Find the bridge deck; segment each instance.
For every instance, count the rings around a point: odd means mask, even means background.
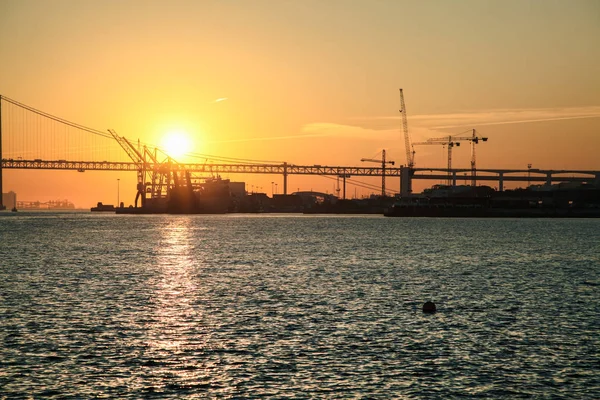
[[[312,175],[345,176],[383,176],[383,169],[379,167],[359,167],[314,165],[308,166],[289,164],[205,164],[170,164],[171,170],[186,170],[194,173],[247,174]],[[481,181],[513,181],[546,182],[550,179],[554,182],[586,182],[592,180],[600,179],[600,171],[568,170],[479,169],[475,178]],[[138,171],[139,165],[133,162],[46,160],[37,159],[33,160],[9,159],[3,159],[1,163],[1,169],[67,170],[86,171]],[[467,169],[414,168],[413,179],[445,180],[450,175],[462,180],[461,174],[472,172]],[[385,175],[390,177],[401,176],[402,167],[385,169]],[[166,169],[166,164],[157,164],[145,163],[145,170]]]

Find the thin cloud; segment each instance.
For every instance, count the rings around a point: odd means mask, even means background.
[[[302,133],[294,135],[288,135],[246,138],[232,139],[213,141],[209,143],[235,143],[240,142],[263,141],[292,140],[321,137],[342,137],[345,139],[367,139],[386,140],[400,137],[398,129],[384,130],[378,130],[349,125],[329,123],[312,123],[304,126],[301,131]]]
[[[377,140],[386,141],[403,139],[403,133],[400,127],[371,128],[352,125],[328,123],[312,123],[304,126],[302,131],[307,132],[317,133],[323,136],[332,136],[343,137],[344,139]],[[415,127],[410,130],[411,138],[420,140],[429,137],[434,131],[426,127]]]
[[[217,103],[222,102],[228,100],[228,98],[226,97],[221,97],[223,98],[218,98],[211,102],[213,103]]]
[[[473,112],[466,112],[442,114],[425,114],[408,116],[410,127],[424,127],[434,130],[441,130],[455,128],[484,126],[526,123],[594,118],[600,117],[600,106],[592,106],[590,107],[552,108],[542,109],[498,109]],[[382,116],[370,118],[368,117],[362,119],[367,125],[373,124],[373,121],[399,121],[401,116]],[[355,120],[362,120],[359,117]]]
[[[596,115],[570,116],[560,117],[535,119],[519,120],[506,121],[484,122],[475,122],[467,124],[450,125],[436,126],[430,128],[432,129],[445,129],[465,127],[478,126],[488,126],[495,125],[516,124],[524,123],[545,122],[551,121],[570,120],[592,118],[600,118],[600,114]]]
[[[409,116],[409,127],[412,142],[419,142],[448,133],[445,129],[498,125],[595,118],[600,118],[600,106],[596,107],[590,107],[551,109],[519,109],[487,110],[479,112],[469,112],[446,114],[426,114]],[[262,137],[246,138],[213,141],[209,143],[227,143],[265,141],[293,140],[322,137],[337,137],[352,140],[403,141],[403,132],[399,121],[400,117],[381,116],[383,117],[368,117],[351,119],[357,124],[345,124],[322,122],[309,123],[303,126],[300,134]],[[389,121],[382,124],[375,121]]]

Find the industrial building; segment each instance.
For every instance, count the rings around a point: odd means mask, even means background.
[[[6,207],[4,208],[10,210],[16,208],[17,202],[17,196],[15,192],[11,191],[7,192],[9,193],[2,193],[2,200],[1,204]]]

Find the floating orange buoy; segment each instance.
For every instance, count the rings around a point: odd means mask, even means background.
[[[423,306],[423,313],[435,313],[436,311],[436,307],[434,303],[430,301],[427,301]]]

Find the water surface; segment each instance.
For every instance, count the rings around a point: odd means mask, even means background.
[[[482,398],[600,398],[600,219],[408,219],[373,216],[233,215],[145,216],[80,213],[21,213],[0,213],[0,398],[73,398],[402,398],[413,399]],[[434,300],[439,311],[432,316],[419,311],[426,300]]]

